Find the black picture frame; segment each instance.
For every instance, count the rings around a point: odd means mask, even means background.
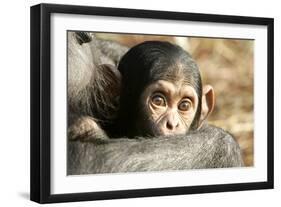
[[[176,12],[112,8],[80,6],[65,5],[45,4],[40,4],[31,7],[31,35],[30,39],[31,45],[31,135],[31,146],[30,159],[31,163],[30,186],[30,200],[42,203],[65,202],[77,201],[96,200],[126,198],[153,196],[158,196],[201,193],[263,189],[270,189],[274,187],[274,164],[273,160],[274,156],[273,138],[274,130],[273,104],[274,90],[273,54],[274,34],[274,20],[270,18],[205,14],[186,13]],[[91,15],[119,17],[147,18],[151,19],[174,20],[213,23],[225,23],[249,25],[262,25],[267,27],[267,115],[267,181],[263,182],[252,182],[246,183],[226,184],[195,186],[175,187],[144,189],[113,191],[76,193],[72,194],[51,194],[50,187],[51,166],[50,155],[51,144],[50,141],[51,120],[50,107],[51,97],[50,48],[50,36],[51,28],[50,15],[54,13],[59,13]]]

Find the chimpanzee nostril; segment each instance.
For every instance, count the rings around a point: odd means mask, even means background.
[[[168,121],[167,120],[166,127],[167,129],[172,130],[173,129],[173,125]]]

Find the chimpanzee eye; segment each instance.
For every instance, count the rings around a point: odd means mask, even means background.
[[[183,101],[178,105],[178,109],[182,111],[188,111],[190,109],[191,105],[191,103],[189,101],[185,100]]]
[[[161,95],[159,94],[155,95],[154,95],[151,100],[152,100],[152,103],[157,106],[166,106],[165,98]]]

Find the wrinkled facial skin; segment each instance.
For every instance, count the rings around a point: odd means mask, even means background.
[[[149,85],[144,91],[141,96],[140,110],[139,111],[137,124],[141,134],[153,136],[168,135],[182,134],[186,134],[188,131],[196,114],[196,112],[198,105],[198,98],[195,89],[190,85],[183,81],[179,81],[175,83],[168,81],[163,80],[159,80]]]

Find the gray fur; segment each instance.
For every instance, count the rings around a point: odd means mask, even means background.
[[[69,113],[68,122],[70,126],[78,118],[82,116],[89,116],[94,117],[101,122],[111,122],[115,117],[118,108],[119,98],[118,100],[121,84],[121,80],[120,75],[116,67],[122,55],[126,52],[128,48],[117,43],[109,42],[103,40],[97,39],[93,33],[79,32],[68,32],[68,115]]]
[[[214,168],[237,167],[243,166],[242,158],[239,147],[233,137],[222,129],[212,126],[206,126],[202,129],[188,135],[181,135],[170,137],[140,138],[134,139],[121,138],[119,139],[109,139],[99,142],[74,142],[70,141],[68,147],[68,175],[104,173],[137,172],[171,170],[198,169]]]
[[[119,62],[122,56],[127,52],[129,48],[125,46],[119,44],[113,41],[99,39],[99,40],[97,43],[98,48],[99,48],[103,55],[103,57],[108,57],[109,59],[113,61],[114,65],[118,65]]]

